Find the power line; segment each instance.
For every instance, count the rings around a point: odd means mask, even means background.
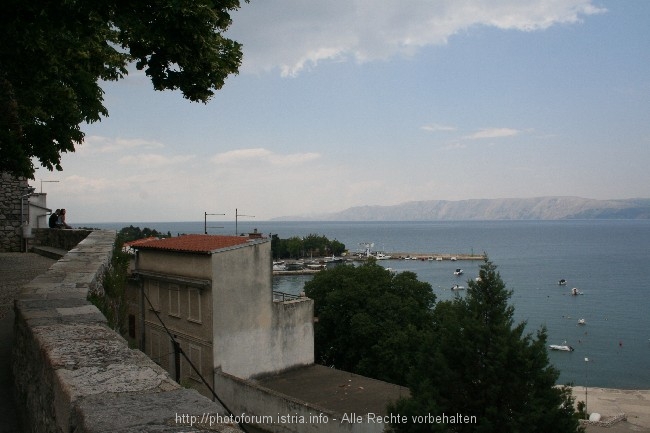
[[[237,419],[234,414],[220,398],[198,370],[182,349],[175,337],[169,330],[156,311],[144,290],[141,291],[144,297],[156,316],[158,320],[171,340],[175,348],[176,348],[189,364],[194,372],[199,376],[204,385],[208,388],[212,395],[232,417],[232,419]],[[242,423],[238,421],[237,424],[244,432],[248,433],[248,432]]]

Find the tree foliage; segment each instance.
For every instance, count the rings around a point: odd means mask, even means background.
[[[138,70],[144,70],[156,90],[180,90],[184,97],[192,101],[206,102],[223,84],[228,75],[238,71],[242,56],[240,44],[221,36],[231,23],[229,12],[239,7],[239,0],[189,0],[181,2],[166,0],[70,0],[55,2],[43,0],[7,0],[2,3],[0,18],[0,170],[33,179],[34,169],[32,158],[36,158],[44,168],[61,170],[61,153],[74,151],[84,138],[80,124],[96,122],[109,114],[103,104],[103,93],[99,81],[116,81],[127,75],[127,66],[132,62]]]
[[[335,239],[330,241],[326,236],[315,234],[310,234],[302,238],[297,236],[291,237],[287,239],[281,239],[276,235],[272,235],[272,250],[274,258],[287,258],[316,257],[322,257],[332,255],[341,255],[345,250],[345,245]]]
[[[131,225],[128,227],[124,227],[118,232],[117,237],[117,241],[121,244],[132,241],[145,238],[152,237],[171,237],[171,233],[168,231],[166,235],[156,230],[146,227],[143,229]]]
[[[409,366],[414,364],[417,349],[424,335],[432,328],[432,309],[435,299],[430,284],[418,281],[413,272],[392,273],[372,260],[360,266],[342,265],[318,273],[305,286],[306,295],[315,300],[315,315],[318,319],[315,325],[315,356],[319,363],[355,373],[399,384],[405,384]]]
[[[391,412],[410,417],[421,415],[461,414],[476,417],[477,424],[434,424],[422,423],[394,424],[393,429],[397,432],[421,432],[442,431],[467,432],[575,432],[579,424],[574,416],[573,401],[569,389],[554,387],[560,373],[549,363],[546,345],[546,330],[542,327],[534,337],[530,334],[524,334],[525,322],[514,324],[513,318],[514,308],[507,303],[512,293],[507,290],[495,266],[486,258],[480,269],[479,281],[470,281],[466,297],[438,303],[434,310],[434,330],[424,340],[419,353],[418,363],[409,380],[410,398],[401,400],[389,408]]]

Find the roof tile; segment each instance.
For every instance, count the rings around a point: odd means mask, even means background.
[[[172,251],[189,252],[208,253],[217,250],[236,246],[248,243],[249,237],[235,236],[209,235],[192,234],[175,237],[166,238],[140,243],[132,246],[139,249],[155,249]]]

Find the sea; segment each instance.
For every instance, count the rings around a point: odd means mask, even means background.
[[[89,223],[82,226],[117,230],[130,225],[176,234],[205,232],[228,235],[256,230],[267,235],[276,234],[283,238],[316,234],[340,241],[352,252],[364,250],[366,244],[372,244],[373,251],[427,254],[486,254],[497,267],[502,279],[512,294],[510,301],[515,309],[515,323],[525,321],[527,332],[534,334],[543,326],[548,330],[548,344],[571,345],[574,352],[549,351],[550,362],[560,371],[559,384],[571,383],[578,386],[632,389],[650,389],[650,274],[646,275],[650,265],[650,220],[586,220],[526,221],[357,222],[271,221],[239,221],[238,225],[219,222],[220,227],[214,229],[204,222],[161,222]],[[381,260],[380,264],[398,271],[413,271],[420,281],[430,282],[438,301],[465,295],[465,291],[449,290],[455,283],[464,286],[477,276],[481,261],[453,261]],[[274,290],[298,294],[313,276],[274,276]],[[462,276],[454,276],[455,268],[463,268]],[[572,288],[577,288],[581,295],[571,296]],[[558,285],[560,279],[566,279],[566,285]],[[585,325],[578,324],[579,319],[584,319]]]

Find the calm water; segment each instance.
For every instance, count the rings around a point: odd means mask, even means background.
[[[548,328],[549,344],[561,344],[565,341],[575,348],[575,352],[550,352],[551,362],[561,370],[560,383],[572,382],[578,385],[650,389],[650,285],[646,271],[650,262],[650,221],[582,220],[575,221],[411,222],[254,222],[238,223],[239,231],[252,231],[253,227],[266,234],[273,233],[283,238],[316,233],[341,241],[353,252],[364,242],[374,242],[376,250],[422,253],[487,253],[498,268],[507,288],[513,291],[511,301],[515,307],[516,321],[527,320],[529,332],[533,332],[543,325]],[[420,280],[430,283],[439,299],[449,299],[457,294],[448,289],[454,284],[467,285],[467,280],[477,276],[479,261],[452,262],[390,261],[381,263],[394,269],[414,271]],[[184,223],[132,223],[137,226],[178,233],[203,233],[203,221]],[[274,278],[274,289],[294,294],[300,292],[308,276]],[[96,227],[118,229],[131,223],[91,224]],[[208,230],[215,234],[234,234],[234,225],[225,228]],[[460,277],[453,276],[453,269],[461,266],[466,273]],[[578,287],[585,295],[569,296],[572,287]],[[567,279],[566,287],[556,285],[559,278]],[[588,323],[582,327],[576,323],[582,317]]]

